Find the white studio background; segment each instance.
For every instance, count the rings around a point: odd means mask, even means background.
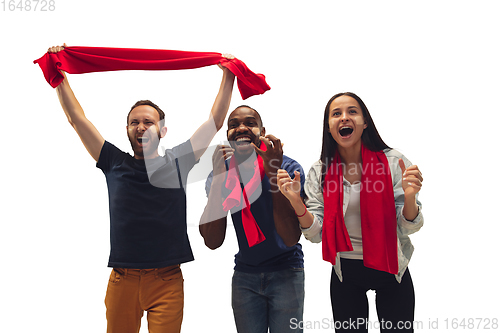
[[[498,6],[496,1],[236,1],[80,1],[56,0],[53,12],[9,10],[7,0],[0,7],[2,143],[2,186],[0,244],[1,332],[104,332],[106,325],[104,299],[110,269],[106,267],[109,251],[109,229],[107,191],[104,177],[67,122],[54,90],[47,84],[38,66],[31,63],[53,45],[147,48],[233,53],[256,72],[265,74],[271,90],[243,101],[235,87],[230,110],[243,103],[260,110],[267,132],[283,140],[285,154],[299,161],[307,172],[320,153],[322,117],[327,100],[338,91],[354,91],[365,101],[385,142],[402,152],[422,170],[425,179],[420,198],[424,206],[425,225],[412,239],[416,249],[410,265],[416,293],[416,321],[422,322],[419,332],[437,332],[436,320],[440,331],[452,330],[452,319],[498,318],[498,277],[496,271],[499,225],[496,181],[498,104],[500,66]],[[69,75],[70,83],[87,115],[104,137],[125,151],[132,151],[125,133],[126,113],[138,99],[151,99],[166,111],[167,136],[160,144],[167,148],[188,139],[208,115],[223,75],[216,65],[200,69],[162,72],[130,71]],[[206,201],[203,181],[188,186],[188,230],[196,261],[182,265],[185,282],[185,309],[183,332],[235,332],[230,301],[230,284],[237,244],[233,230],[229,228],[224,246],[214,252],[205,247],[197,225]],[[302,240],[305,257],[306,281],[305,320],[316,324],[304,332],[333,331],[323,323],[331,317],[329,294],[330,265],[321,259],[321,245]],[[216,145],[225,139],[225,126],[211,144]],[[370,292],[371,320],[375,322],[374,295]],[[145,320],[140,332],[147,332]]]

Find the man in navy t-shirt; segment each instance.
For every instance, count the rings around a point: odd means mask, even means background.
[[[303,183],[303,168],[296,162],[283,154],[281,141],[272,135],[266,135],[260,115],[257,111],[247,106],[240,106],[231,113],[228,119],[227,137],[230,145],[221,145],[216,148],[213,157],[213,171],[209,176],[206,183],[208,202],[200,221],[200,232],[209,248],[216,249],[224,242],[227,224],[227,211],[231,211],[231,215],[238,241],[239,251],[235,256],[235,270],[232,281],[232,305],[236,326],[239,333],[265,333],[269,328],[271,332],[301,332],[301,328],[291,329],[291,320],[302,321],[304,296],[303,252],[299,243],[300,231],[297,216],[285,197],[280,192],[276,182],[277,169],[284,169],[293,177],[299,172]]]
[[[157,105],[147,100],[137,102],[131,109],[127,117],[127,134],[134,152],[134,157],[124,152],[105,140],[85,115],[70,86],[66,77],[56,89],[63,109],[70,123],[80,137],[84,145],[105,175],[108,187],[110,218],[111,251],[108,266],[113,268],[109,281],[105,300],[108,326],[107,332],[126,333],[139,332],[143,311],[148,311],[148,327],[150,332],[180,332],[183,314],[183,281],[180,264],[194,259],[188,239],[186,227],[186,201],[185,188],[188,172],[197,162],[218,130],[222,127],[229,107],[235,75],[219,65],[223,71],[222,82],[209,118],[186,142],[166,151],[164,157],[158,154],[159,140],[165,136],[167,129],[164,125],[164,113]],[[48,52],[58,52],[65,47],[51,47]]]

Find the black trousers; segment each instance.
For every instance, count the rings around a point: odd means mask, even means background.
[[[400,284],[393,274],[365,267],[362,260],[341,259],[341,265],[343,281],[341,283],[333,268],[332,271],[330,292],[335,328],[335,332],[368,332],[368,328],[379,328],[381,333],[388,332],[413,332],[413,327],[415,300],[414,290],[412,280],[408,268],[404,274]],[[376,305],[378,321],[368,320],[368,301],[366,292],[373,289],[376,293]]]

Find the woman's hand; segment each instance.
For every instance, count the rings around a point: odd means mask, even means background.
[[[278,169],[277,174],[277,183],[281,192],[291,203],[293,205],[296,203],[301,203],[302,201],[300,194],[301,190],[300,173],[297,171],[294,172],[295,176],[292,180],[287,171],[282,169]]]
[[[415,198],[416,195],[420,190],[422,186],[423,178],[421,173],[417,165],[413,165],[406,168],[403,160],[399,158],[399,165],[402,171],[402,187],[404,192],[405,198]]]

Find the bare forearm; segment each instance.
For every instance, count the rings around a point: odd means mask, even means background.
[[[70,124],[74,127],[74,123],[80,121],[78,120],[85,117],[83,109],[78,101],[75,96],[68,82],[67,77],[57,86],[56,90],[60,103]]]
[[[407,198],[405,196],[405,199],[402,213],[406,220],[411,221],[415,219],[417,217],[419,209],[415,197],[411,197]]]
[[[227,213],[222,208],[222,197],[221,192],[222,186],[217,182],[213,182],[211,188],[207,204],[201,218],[199,227],[200,233],[204,239],[205,245],[211,249],[215,249],[221,246],[224,241],[227,225]]]
[[[273,200],[273,216],[276,230],[287,246],[293,246],[299,241],[301,234],[299,226],[298,219],[290,202],[279,190],[277,186],[270,185],[274,194],[272,194]]]
[[[228,70],[229,69],[223,68],[223,76],[220,87],[218,93],[211,110],[211,117],[213,118],[217,131],[223,126],[226,115],[230,104],[234,82],[235,77],[233,73]]]
[[[60,85],[56,89],[60,103],[70,124],[76,131],[85,147],[94,160],[98,160],[104,142],[103,138],[94,126],[86,117],[83,109],[76,98],[68,82],[66,77]]]
[[[229,106],[231,98],[233,82],[234,82],[234,75],[227,70],[224,70],[223,77],[219,91],[211,111],[209,119],[202,124],[193,135],[191,138],[191,142],[196,160],[200,158],[206,150],[213,138],[223,125]]]
[[[310,228],[314,221],[314,216],[307,209],[307,208],[302,200],[302,199],[291,202],[292,207],[297,215],[299,216],[298,219],[300,226],[304,229]]]

